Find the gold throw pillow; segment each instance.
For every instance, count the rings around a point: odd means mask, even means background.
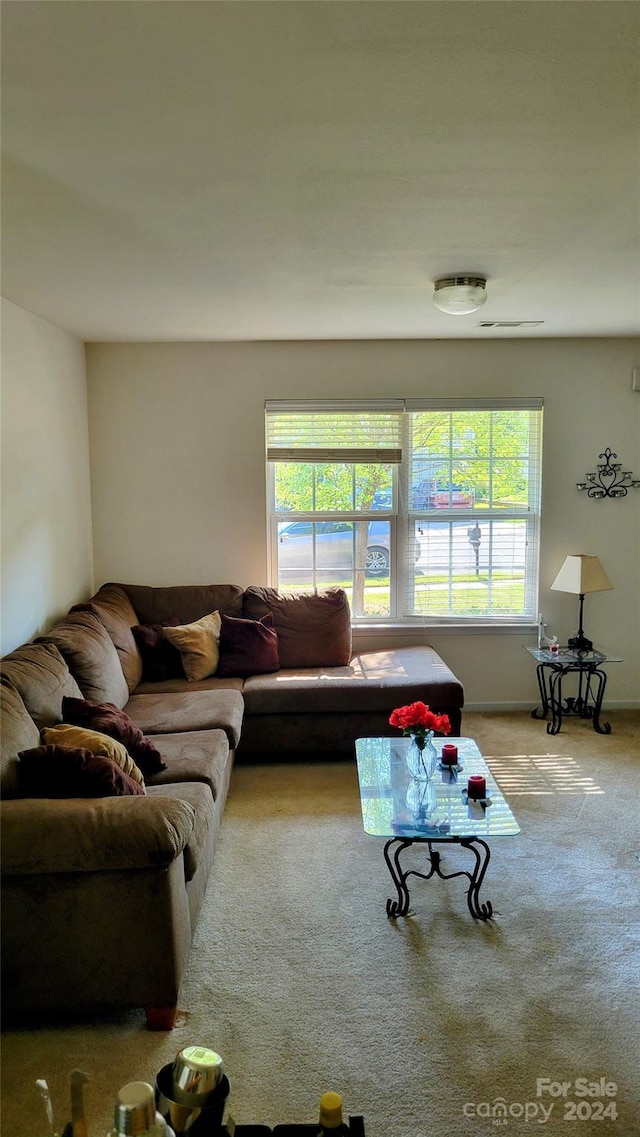
[[[219,661],[219,645],[221,626],[220,612],[216,611],[191,624],[163,628],[166,639],[180,651],[183,669],[188,680],[195,681],[203,679],[211,675],[216,671]]]
[[[65,724],[61,724],[54,727],[46,728],[41,731],[41,737],[44,744],[70,748],[80,748],[88,750],[95,754],[108,756],[114,760],[122,770],[134,780],[144,786],[143,774],[128,753],[124,745],[112,738],[99,732],[84,728]]]

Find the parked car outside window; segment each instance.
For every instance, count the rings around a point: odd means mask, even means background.
[[[451,483],[445,484],[429,481],[422,481],[413,486],[413,509],[427,509],[474,508],[474,492],[465,491],[460,484]]]
[[[314,536],[315,530],[315,568],[322,570],[353,570],[354,540],[354,522],[334,520],[322,522],[296,521],[279,525],[278,546],[278,570],[307,569],[313,568]],[[368,539],[365,563],[367,577],[388,576],[390,564],[390,525],[388,521],[370,521],[368,529]]]

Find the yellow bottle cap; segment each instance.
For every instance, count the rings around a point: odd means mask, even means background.
[[[322,1095],[320,1099],[320,1123],[323,1128],[327,1129],[338,1128],[343,1122],[342,1111],[343,1100],[340,1094],[333,1092],[327,1092]]]

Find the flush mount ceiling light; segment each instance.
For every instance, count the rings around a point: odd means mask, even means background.
[[[440,310],[449,314],[469,314],[479,309],[485,302],[487,298],[485,277],[473,274],[460,274],[439,278],[434,283],[434,303]]]

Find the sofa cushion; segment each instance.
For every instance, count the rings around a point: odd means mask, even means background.
[[[351,620],[348,598],[343,589],[331,588],[316,594],[302,593],[285,593],[269,587],[250,586],[245,592],[243,602],[243,616],[256,620],[271,612],[278,639],[280,665],[282,669],[293,668],[343,666],[349,663],[351,652]]]
[[[242,616],[242,605],[243,589],[236,585],[186,585],[162,587],[122,584],[123,588],[126,592],[138,616],[138,623],[143,624],[163,623],[177,615],[180,624],[191,623],[216,610],[231,615]]]
[[[73,748],[54,745],[43,745],[19,752],[18,777],[23,796],[52,798],[128,796],[146,793],[144,785],[133,779],[110,757],[81,748]]]
[[[144,779],[141,771],[137,766],[122,744],[102,733],[68,724],[61,724],[54,727],[45,728],[41,733],[42,742],[46,745],[53,745],[61,747],[87,749],[94,753],[108,756],[118,764],[124,772],[143,785]]]
[[[167,626],[177,626],[180,622],[176,616],[161,624],[136,625],[132,629],[142,660],[142,681],[154,683],[174,678],[185,678],[180,652],[166,637],[165,630]]]
[[[136,690],[135,695],[150,694],[192,692],[197,691],[234,690],[241,692],[244,684],[244,679],[237,677],[221,677],[214,675],[199,681],[187,681],[186,677],[164,680],[156,683],[142,682]]]
[[[163,771],[144,779],[147,787],[193,781],[204,782],[208,785],[214,800],[223,792],[228,780],[227,768],[229,764],[229,742],[227,736],[223,730],[218,729],[160,735],[154,736],[162,756],[164,764]]]
[[[138,624],[138,617],[124,589],[119,584],[107,583],[85,604],[74,606],[71,611],[89,611],[94,613],[104,625],[116,649],[127,685],[130,692],[134,690],[142,678],[142,658],[132,630],[133,626]]]
[[[206,678],[217,670],[219,658],[219,644],[221,624],[221,617],[219,611],[215,611],[192,623],[165,627],[165,635],[170,644],[177,648],[180,654],[185,676],[190,681],[196,681]]]
[[[220,654],[218,673],[221,677],[233,676],[246,677],[251,675],[278,671],[280,665],[277,634],[274,629],[272,615],[268,613],[259,620],[237,618],[224,615],[221,617]]]
[[[463,707],[464,695],[462,686],[433,648],[423,645],[412,648],[399,648],[388,651],[364,652],[354,657],[349,666],[337,668],[312,668],[298,671],[290,669],[273,676],[256,676],[245,680],[243,696],[248,714],[276,714],[386,712],[387,717],[397,705],[421,700],[436,708]]]
[[[74,611],[36,641],[53,643],[58,647],[78,685],[84,697],[97,703],[110,702],[122,708],[130,695],[117,651],[103,623],[94,613],[85,611]]]
[[[3,798],[15,798],[21,795],[17,772],[18,761],[17,756],[20,750],[39,746],[40,740],[39,730],[26,708],[21,696],[3,677],[0,681],[0,794]]]
[[[154,786],[149,796],[177,799],[191,806],[194,816],[194,825],[184,850],[184,858],[185,878],[187,882],[194,878],[201,860],[210,860],[209,851],[215,824],[214,820],[215,802],[207,786],[200,782],[192,781],[169,786]]]
[[[0,672],[20,694],[38,729],[60,722],[62,718],[62,701],[65,696],[81,697],[82,693],[68,666],[54,643],[25,643],[3,658],[0,664]]]
[[[244,710],[244,701],[239,691],[230,689],[215,689],[156,694],[132,695],[126,707],[126,711],[144,733],[153,737],[157,734],[169,734],[177,732],[216,729],[224,730],[228,738],[230,747],[235,748],[239,741]]]
[[[110,703],[96,704],[86,700],[66,698],[62,702],[63,718],[65,722],[105,734],[122,744],[145,776],[160,771],[164,768],[161,756],[154,742],[145,736],[140,729],[124,711]]]

